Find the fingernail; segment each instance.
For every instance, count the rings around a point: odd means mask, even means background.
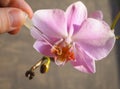
[[[9,15],[10,21],[9,19],[10,23],[10,31],[12,31],[21,27],[25,21],[27,17],[27,14],[24,12],[20,10],[17,9],[13,9],[9,11]]]

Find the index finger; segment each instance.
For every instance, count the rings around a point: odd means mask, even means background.
[[[28,4],[28,3],[25,2],[25,0],[10,0],[9,6],[18,8],[26,12],[31,19],[33,15],[33,12],[31,8]]]

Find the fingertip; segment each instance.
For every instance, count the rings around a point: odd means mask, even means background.
[[[29,18],[32,18],[33,14],[33,11],[29,4],[25,1],[24,0],[24,5],[22,9],[28,14]]]
[[[32,8],[30,6],[25,0],[16,0],[13,2],[11,2],[9,6],[15,7],[20,9],[27,13],[30,19],[31,17],[32,19],[33,13]]]
[[[28,15],[31,19],[33,16],[33,11],[30,6],[26,3],[28,9],[29,10],[25,9],[25,13],[26,11]]]
[[[24,24],[26,18],[23,11],[19,9],[15,8],[0,8],[0,13],[1,11],[0,16],[0,34],[8,32],[12,33],[10,34],[15,33],[17,33],[19,31],[15,29],[20,29],[19,28]],[[13,31],[13,32],[11,32],[9,31]],[[15,30],[17,31],[15,31],[13,30]]]
[[[33,10],[32,9],[28,3],[24,1],[23,5],[24,4],[23,8],[22,6],[21,9],[27,13],[30,19],[31,17],[32,19],[33,14]]]

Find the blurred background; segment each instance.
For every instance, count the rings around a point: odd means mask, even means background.
[[[29,79],[25,77],[25,72],[35,63],[41,58],[41,55],[32,47],[35,40],[32,38],[30,34],[28,29],[23,26],[19,34],[12,36],[14,35],[4,34],[0,35],[0,89],[120,89],[119,82],[120,84],[120,53],[119,55],[120,47],[120,40],[117,41],[115,46],[113,50],[111,52],[104,60],[98,61],[96,63],[97,72],[94,74],[88,74],[82,73],[76,70],[68,63],[64,66],[63,67],[59,67],[52,63],[49,72],[45,74],[40,74],[38,69],[35,71],[36,75],[33,80],[29,80]],[[102,10],[102,11],[104,15],[104,20],[110,25],[115,16],[120,10],[120,1],[118,0],[82,0],[83,3],[87,6],[89,13],[94,11],[97,10]],[[79,0],[26,0],[30,5],[32,7],[33,11],[35,11],[39,9],[55,8],[59,8],[64,10],[72,3]],[[116,34],[120,33],[120,20],[116,27]]]

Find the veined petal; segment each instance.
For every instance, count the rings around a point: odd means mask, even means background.
[[[88,18],[83,24],[80,30],[77,34],[73,36],[73,38],[76,43],[80,45],[80,46],[87,54],[88,55],[95,59],[95,60],[99,60],[107,56],[113,47],[115,42],[115,37],[114,33],[110,30],[110,28],[105,22],[90,18]]]
[[[48,44],[48,46],[50,42],[50,44],[54,45],[54,43],[55,43],[61,39],[62,38],[57,38],[53,37],[55,38],[47,36],[44,34],[42,34],[39,32],[40,31],[34,28],[31,29],[31,34],[33,38],[34,38],[38,41],[48,41],[45,43],[49,42]]]
[[[32,19],[34,25],[45,35],[49,37],[56,38],[66,37],[67,35],[67,31],[66,27],[67,29],[66,22],[64,11],[57,9],[50,9],[48,10],[40,10],[36,11]]]
[[[96,11],[92,13],[88,16],[91,18],[98,19],[99,20],[103,20],[103,15],[102,11]]]
[[[30,31],[32,36],[32,37],[37,40],[44,40],[42,39],[42,35],[39,31],[38,29],[37,31],[37,29],[33,27],[33,29],[32,27]]]
[[[51,47],[52,46],[48,45],[49,44],[43,41],[36,41],[33,46],[37,51],[44,55],[52,57],[53,55],[51,53]]]
[[[77,2],[72,4],[68,7],[66,11],[67,23],[67,27],[69,34],[71,34],[72,36],[73,32],[78,30],[80,29],[75,29],[72,27],[75,25],[79,25],[80,26],[83,21],[87,18],[87,9],[85,5],[80,1]],[[74,29],[74,31],[72,30]]]
[[[95,73],[96,72],[95,65],[95,61],[82,50],[81,49],[79,46],[77,46],[74,51],[75,51],[75,56],[76,60],[75,61],[71,61],[71,62],[75,69],[76,69],[82,72],[89,73]]]

